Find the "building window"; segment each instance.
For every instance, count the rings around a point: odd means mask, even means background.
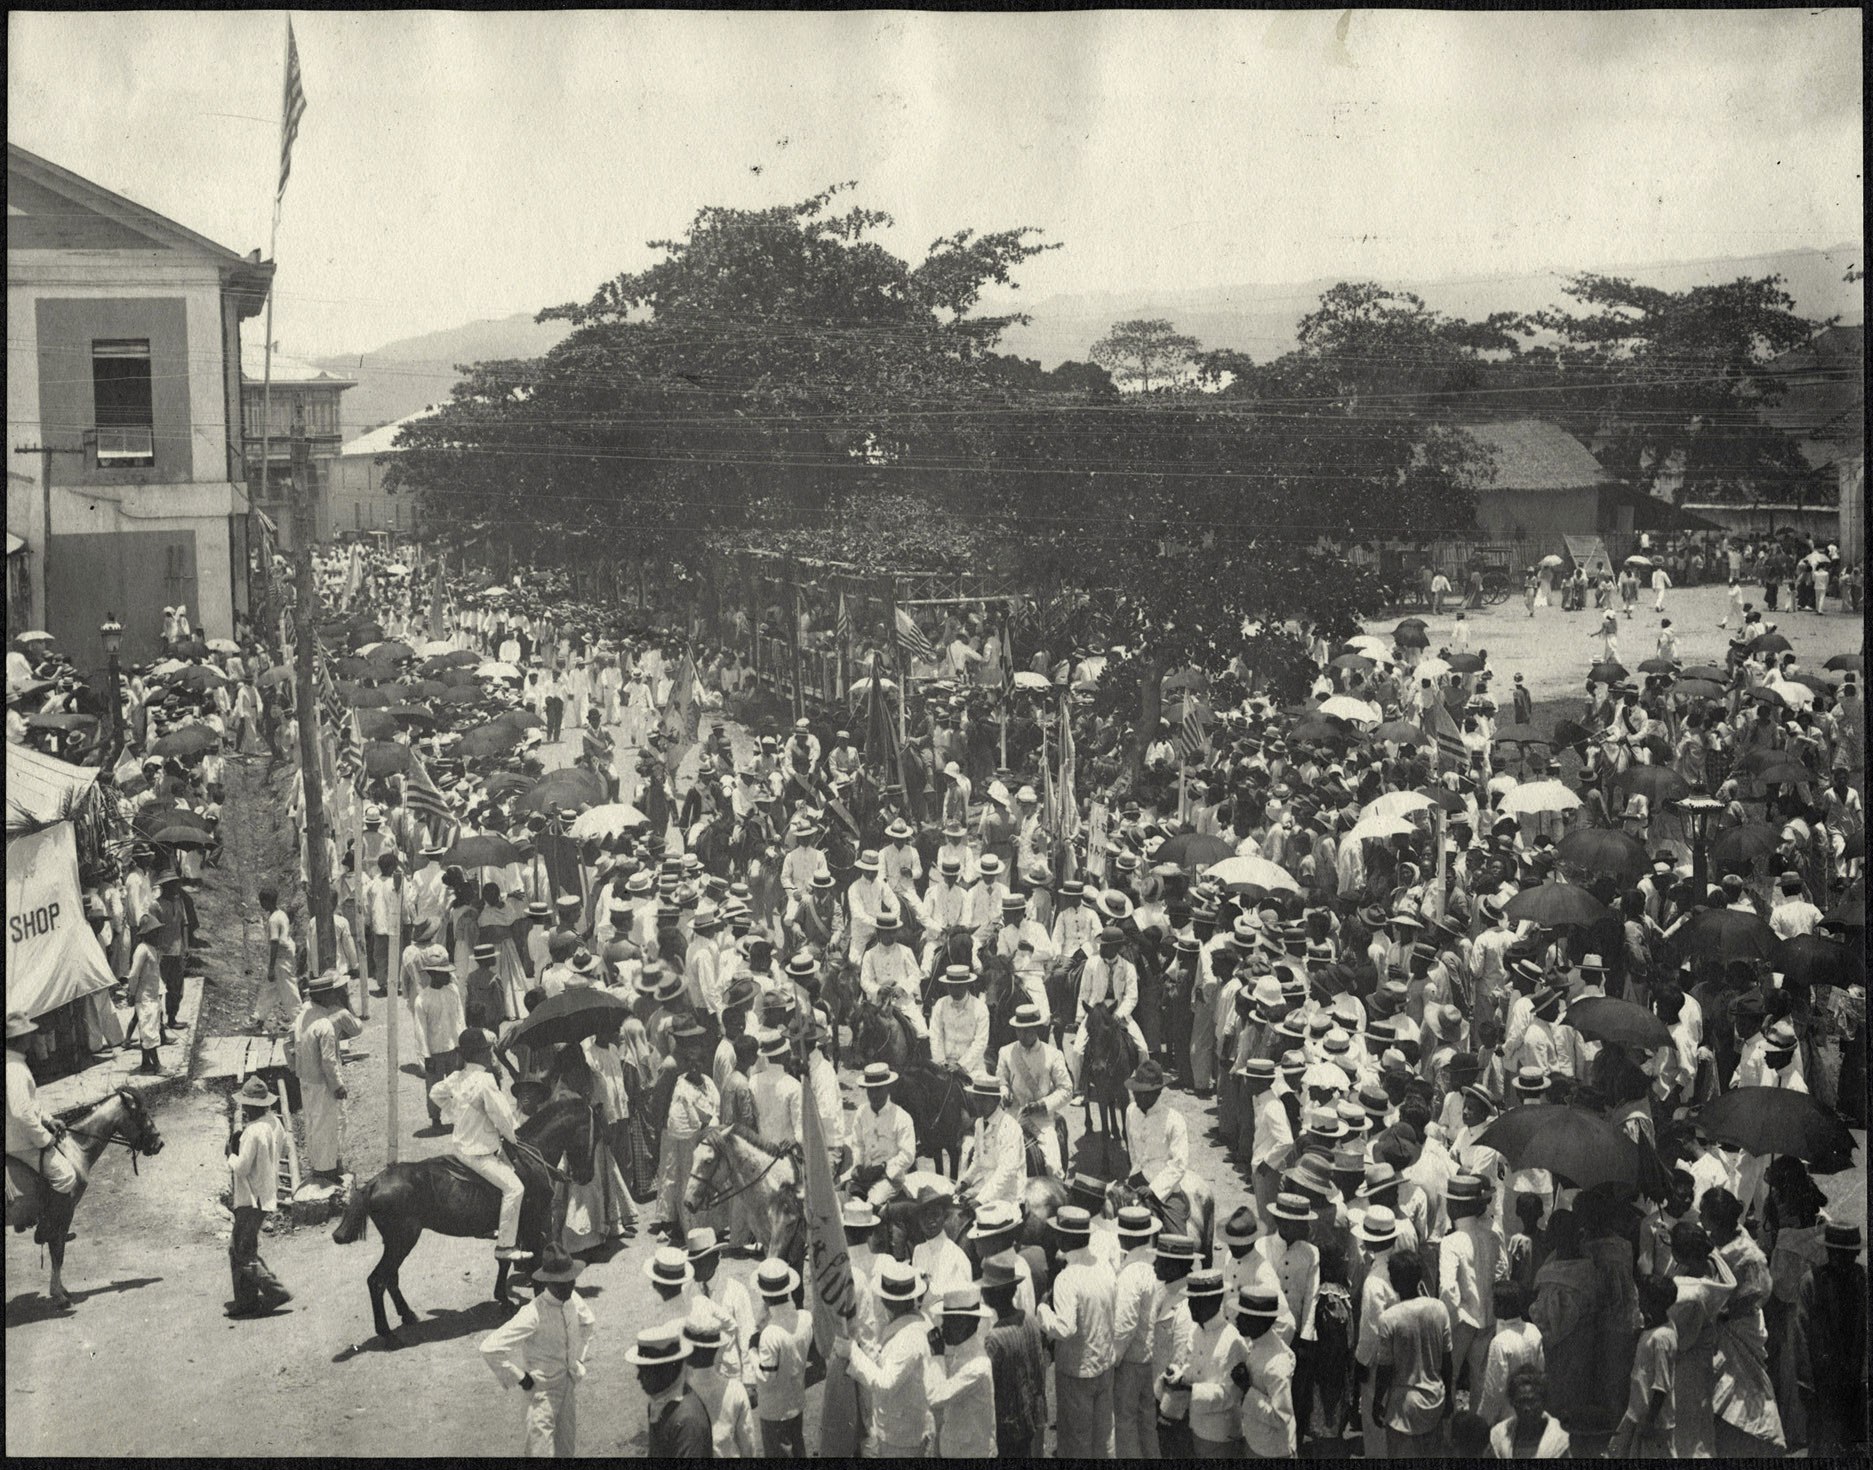
[[[153,466],[153,402],[150,345],[147,339],[95,340],[91,346],[97,438],[97,461],[103,467]]]

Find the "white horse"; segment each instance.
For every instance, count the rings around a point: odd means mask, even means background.
[[[769,1255],[776,1255],[798,1270],[805,1255],[798,1173],[791,1157],[769,1153],[738,1134],[717,1126],[707,1129],[696,1143],[683,1198],[684,1214],[692,1219],[706,1212],[724,1211],[718,1233],[725,1242],[736,1238],[740,1224],[748,1224]]]

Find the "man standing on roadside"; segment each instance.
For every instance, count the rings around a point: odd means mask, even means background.
[[[339,1041],[360,1035],[363,1027],[347,1008],[345,978],[329,970],[310,982],[306,1002],[295,1019],[289,1040],[291,1065],[299,1083],[305,1125],[306,1157],[309,1171],[336,1183],[340,1172],[342,1116],[339,1104],[349,1095],[340,1072]]]
[[[259,1255],[259,1241],[266,1216],[276,1211],[281,1157],[287,1145],[283,1125],[273,1106],[276,1097],[260,1076],[251,1075],[236,1096],[243,1123],[229,1138],[227,1148],[233,1218],[229,1252],[235,1302],[226,1313],[231,1319],[267,1315],[292,1299]]]

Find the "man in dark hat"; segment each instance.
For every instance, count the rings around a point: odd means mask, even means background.
[[[1794,1374],[1800,1399],[1808,1420],[1808,1449],[1810,1456],[1863,1452],[1866,1443],[1868,1358],[1866,1305],[1868,1284],[1866,1270],[1859,1260],[1863,1239],[1859,1225],[1829,1223],[1823,1227],[1824,1259],[1805,1271],[1798,1289],[1794,1319]]]
[[[274,1109],[275,1095],[258,1074],[250,1076],[236,1095],[242,1123],[229,1137],[227,1148],[233,1218],[229,1255],[235,1301],[225,1314],[233,1318],[266,1315],[291,1300],[291,1295],[277,1280],[259,1255],[259,1240],[265,1217],[277,1210],[280,1162],[287,1145],[282,1121]]]

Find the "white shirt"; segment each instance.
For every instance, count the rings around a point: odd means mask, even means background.
[[[770,1059],[764,1059],[749,1080],[753,1095],[758,1128],[764,1139],[797,1143],[802,1141],[802,1084]]]
[[[1188,1168],[1188,1147],[1187,1126],[1183,1116],[1161,1101],[1148,1113],[1141,1111],[1135,1102],[1127,1105],[1126,1124],[1128,1147],[1134,1170],[1144,1175],[1149,1189],[1160,1200],[1166,1200],[1182,1187]]]
[[[238,1151],[227,1159],[232,1178],[232,1208],[257,1207],[265,1214],[277,1209],[280,1161],[285,1145],[284,1129],[276,1113],[269,1111],[251,1119],[243,1126]]]
[[[502,1141],[516,1138],[518,1120],[513,1104],[501,1091],[498,1082],[480,1063],[469,1062],[461,1070],[439,1081],[430,1090],[430,1098],[453,1125],[453,1145],[458,1154],[498,1154]]]
[[[1025,1139],[1018,1120],[1003,1107],[986,1119],[976,1120],[970,1137],[964,1141],[960,1172],[962,1180],[973,1183],[976,1203],[999,1201],[1017,1205],[1021,1203],[1026,1177]]]
[[[988,1038],[989,1020],[986,1004],[979,996],[946,994],[939,997],[932,1009],[929,1026],[930,1056],[937,1064],[952,1063],[974,1076],[983,1069]]]
[[[546,1291],[527,1303],[508,1321],[484,1338],[479,1346],[484,1359],[504,1386],[517,1386],[523,1377],[531,1376],[537,1384],[579,1379],[585,1376],[585,1358],[596,1329],[594,1313],[575,1289],[563,1302]]]
[[[874,1111],[869,1102],[857,1109],[851,1122],[856,1166],[883,1167],[887,1178],[896,1181],[913,1165],[916,1152],[914,1123],[909,1114],[893,1101]]]

